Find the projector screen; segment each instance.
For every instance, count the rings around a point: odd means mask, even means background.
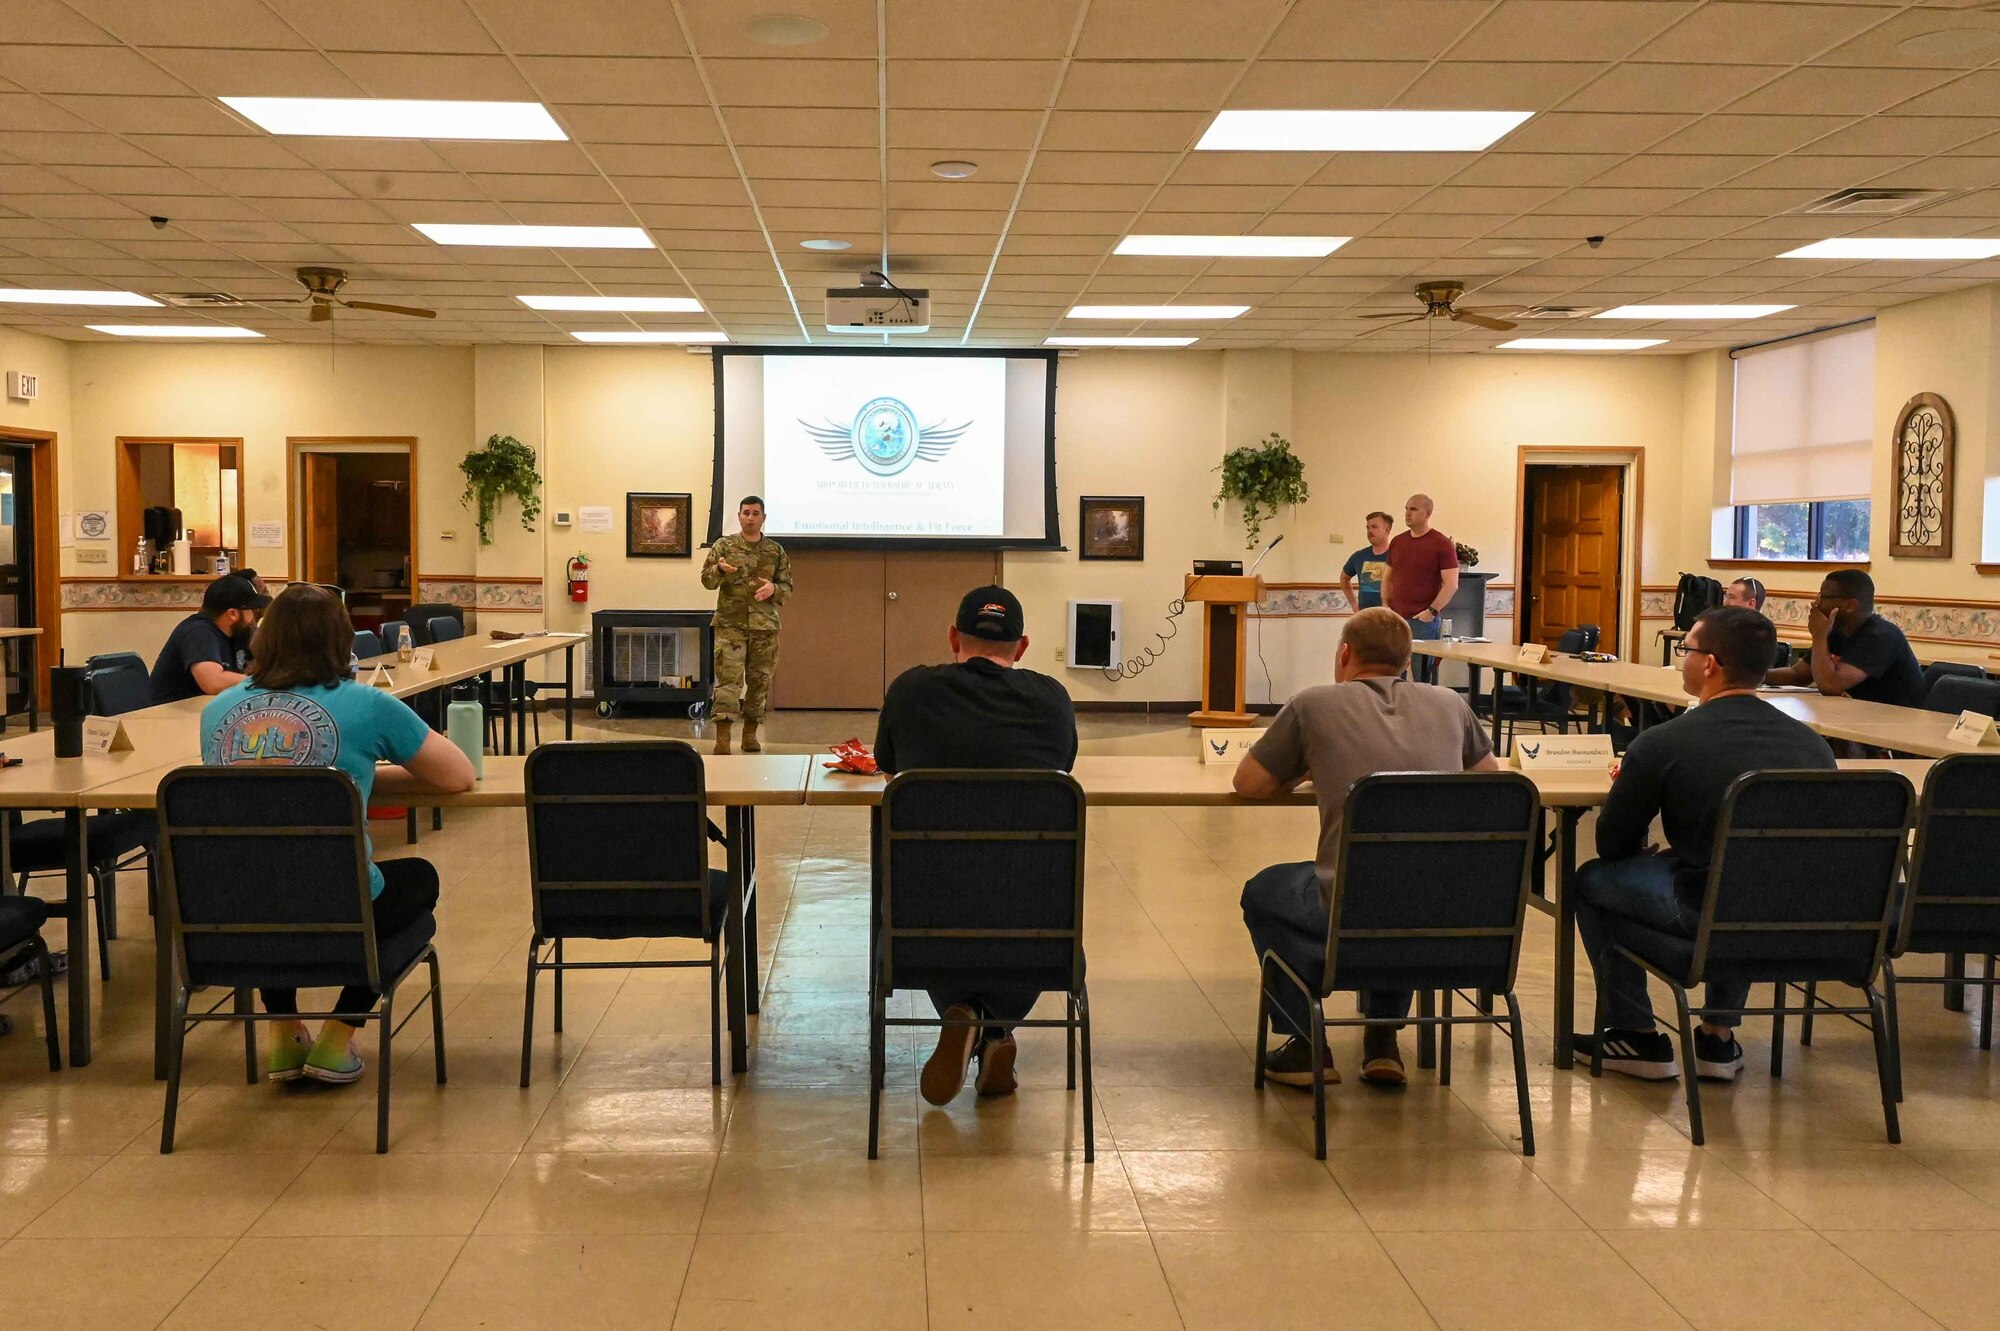
[[[737,499],[753,493],[765,498],[768,534],[803,547],[867,546],[1052,547],[1059,545],[1055,490],[1053,416],[1056,358],[1053,352],[717,348],[714,492],[707,539],[733,529]]]

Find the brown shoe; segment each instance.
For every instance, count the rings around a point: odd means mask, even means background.
[[[758,753],[762,751],[762,747],[759,737],[759,723],[757,719],[746,720],[742,740],[742,749],[744,753]]]
[[[1395,1030],[1388,1027],[1367,1027],[1364,1034],[1363,1064],[1360,1075],[1363,1082],[1386,1087],[1403,1087],[1406,1083],[1406,1073]]]
[[[732,751],[733,721],[725,719],[715,721],[715,738],[713,752],[718,755],[729,755]]]
[[[1313,1085],[1311,1047],[1306,1039],[1291,1037],[1282,1045],[1266,1054],[1264,1072],[1267,1080],[1294,1087],[1309,1088]],[[1341,1079],[1330,1049],[1323,1049],[1320,1081],[1326,1085],[1340,1085]]]
[[[1011,1034],[986,1041],[979,1050],[980,1069],[975,1082],[977,1092],[982,1098],[1013,1094],[1018,1087],[1014,1067],[1017,1052],[1017,1042]]]
[[[966,1005],[949,1005],[942,1015],[947,1021],[961,1021],[966,1024],[942,1027],[934,1052],[923,1067],[920,1083],[921,1092],[927,1102],[940,1106],[947,1104],[962,1090],[977,1040],[981,1032],[977,1013]]]

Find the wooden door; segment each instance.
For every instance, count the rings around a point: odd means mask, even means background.
[[[891,681],[915,665],[947,663],[952,659],[947,635],[963,595],[972,588],[1000,581],[1000,557],[996,551],[936,551],[932,552],[892,552],[886,555],[885,629],[882,646],[884,680]],[[1059,632],[1056,626],[1043,626],[1043,633]]]
[[[884,685],[882,649],[885,617],[884,555],[874,551],[801,551],[793,554],[794,591],[783,609],[783,624],[772,704],[781,709],[873,709],[880,706]]]
[[[1623,468],[1616,466],[1531,466],[1529,477],[1532,496],[1530,640],[1554,646],[1564,631],[1581,624],[1598,624],[1606,650],[1617,641]]]
[[[302,538],[304,557],[303,577],[305,581],[332,585],[338,583],[339,505],[338,459],[336,455],[325,453],[305,453],[301,455],[303,470],[305,532]]]

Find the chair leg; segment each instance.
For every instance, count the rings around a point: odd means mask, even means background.
[[[241,1023],[244,1031],[246,1084],[255,1085],[258,1081],[258,1054],[255,1022],[247,1020]],[[254,1011],[253,996],[248,988],[239,988],[234,991],[234,1011],[239,1014],[248,1014]]]
[[[1985,957],[1984,977],[1985,983],[1981,986],[1982,990],[1979,1047],[1983,1052],[1992,1048],[1992,1025],[1994,1006],[1994,989],[1996,958],[1990,954]]]
[[[1590,1062],[1590,1075],[1595,1079],[1601,1079],[1603,1072],[1603,1062],[1602,1055],[1605,1026],[1605,994],[1600,986],[1596,992],[1594,1003],[1593,1024],[1593,1033]]]
[[[1810,1047],[1813,1039],[1815,1008],[1817,1004],[1816,982],[1808,981],[1804,987],[1804,1001],[1801,1022],[1800,1038],[1802,1047]]]
[[[447,1081],[446,1056],[442,1004],[440,962],[434,947],[428,957],[431,986],[430,999],[437,1084],[444,1085]]]
[[[168,1050],[165,1101],[160,1150],[163,1155],[173,1153],[187,1029],[186,1015],[189,996],[186,987],[177,984],[173,994],[171,1018],[172,1026]]]
[[[1523,1024],[1518,1000],[1514,992],[1510,990],[1503,995],[1509,1015],[1508,1026],[1513,1059],[1524,1156],[1534,1156],[1535,1150],[1528,1081]]]
[[[520,1081],[521,1088],[529,1087],[531,1079],[531,1065],[536,1007],[536,992],[538,972],[537,960],[542,940],[539,936],[531,936],[527,959]]]
[[[1076,995],[1076,1009],[1078,1013],[1083,1104],[1083,1120],[1085,1143],[1085,1164],[1094,1164],[1094,1083],[1091,1058],[1091,1031],[1087,987]]]
[[[879,1134],[880,1108],[886,1074],[886,1022],[885,999],[877,980],[871,981],[869,1024],[869,1117],[867,1157],[871,1160],[879,1159]]]
[[[1270,987],[1272,967],[1268,955],[1260,964],[1259,1002],[1256,1023],[1256,1042],[1253,1081],[1254,1088],[1261,1090],[1265,1085],[1265,1067],[1269,1045]]]
[[[1901,1143],[1897,1105],[1899,1089],[1885,1004],[1879,992],[1871,985],[1867,990],[1871,1014],[1871,1032],[1874,1039],[1881,1099],[1883,1107],[1887,1139],[1892,1144]]]
[[[718,1087],[722,1082],[721,1062],[721,1034],[723,1021],[721,1013],[721,991],[723,972],[723,958],[722,945],[719,939],[712,945],[710,963],[711,971],[709,991],[711,1014],[711,1084]]]
[[[106,874],[100,869],[94,869],[89,873],[90,887],[94,898],[93,903],[96,917],[98,958],[101,977],[107,984],[112,978],[109,948],[110,930],[105,882]]]
[[[555,965],[553,973],[553,1031],[559,1035],[564,1029],[563,994],[563,939],[557,938],[554,942],[553,958]]]
[[[393,1009],[394,993],[383,994],[378,1015],[380,1026],[378,1041],[378,1089],[376,1154],[386,1154],[388,1150],[390,1102],[392,1075],[392,1043],[394,1027]]]
[[[1887,1019],[1896,1100],[1900,1103],[1904,1098],[1901,1051],[1898,988],[1893,963],[1885,960],[1882,968],[1884,1003]]]
[[[115,863],[106,867],[100,893],[100,929],[114,941],[119,937],[117,869]]]
[[[52,964],[45,944],[38,934],[34,940],[31,955],[38,969],[42,1001],[45,1036],[50,1070],[55,1073],[62,1070],[61,1042],[56,1009]]]
[[[1437,1067],[1437,1027],[1420,1023],[1417,1036],[1417,1064],[1420,1069],[1431,1069]],[[1435,991],[1423,990],[1418,995],[1419,1015],[1424,1018],[1434,1017],[1437,1012]]]
[[[1439,1048],[1438,1066],[1440,1086],[1449,1086],[1451,1077],[1452,1026],[1447,1023],[1437,1028]],[[1454,1006],[1454,991],[1448,987],[1442,991],[1441,1002],[1442,1016],[1447,1019],[1452,1018]]]
[[[1695,1057],[1692,1022],[1686,991],[1680,985],[1673,985],[1676,1004],[1683,1071],[1682,1077],[1687,1097],[1692,1143],[1698,1146],[1705,1144],[1699,1089],[1699,1079],[1695,1071]]]
[[[1774,1009],[1770,1063],[1770,1074],[1774,1080],[1782,1077],[1787,995],[1787,982],[1779,981],[1774,984]]]
[[[1326,1057],[1324,1025],[1320,1001],[1316,1000],[1309,1003],[1309,1037],[1311,1041],[1311,1072],[1314,1097],[1315,1159],[1323,1161],[1326,1157],[1326,1128],[1324,1062]]]
[[[432,815],[431,822],[433,831],[441,831],[443,826],[443,811],[441,806],[434,806],[432,810]]]
[[[415,807],[411,807],[406,810],[406,844],[416,844],[420,837],[417,811]]]
[[[1073,995],[1065,995],[1066,1014],[1070,1023],[1066,1028],[1066,1088],[1073,1091],[1077,1088],[1076,1062],[1077,1052],[1076,1003]]]

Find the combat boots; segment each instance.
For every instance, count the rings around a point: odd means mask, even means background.
[[[759,735],[759,720],[752,718],[745,721],[742,742],[742,749],[744,753],[758,753],[762,751]]]
[[[723,719],[715,722],[715,742],[713,752],[718,755],[729,755],[732,751],[733,720]]]

